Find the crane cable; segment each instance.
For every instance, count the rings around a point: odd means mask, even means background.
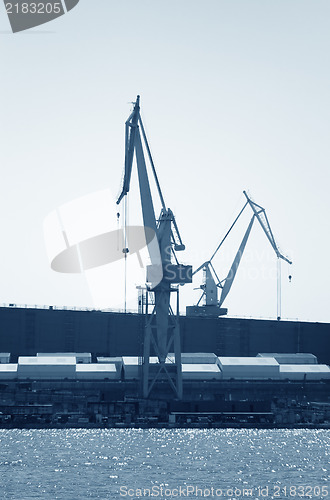
[[[218,245],[216,249],[213,253],[209,261],[211,262],[220,248],[231,231],[239,218],[244,210],[248,204],[248,202],[246,202],[241,210],[237,216],[227,232],[221,241]]]
[[[281,261],[280,257],[277,257],[277,320],[279,321],[281,318]]]
[[[128,196],[126,193],[124,200],[124,225],[123,229],[124,235],[123,233],[124,239],[124,249],[123,247],[122,251],[124,254],[124,311],[126,314],[127,310],[127,254],[129,253],[129,249],[127,245],[128,241],[127,237],[128,233]]]

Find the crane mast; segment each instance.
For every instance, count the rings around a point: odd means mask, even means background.
[[[157,380],[167,380],[172,388],[177,398],[182,399],[182,377],[180,333],[178,317],[178,289],[177,285],[192,282],[192,268],[178,263],[175,252],[185,249],[172,211],[166,206],[160,186],[140,114],[140,97],[137,96],[133,111],[126,122],[125,147],[125,170],[122,190],[117,201],[118,205],[129,191],[134,155],[136,160],[143,220],[145,231],[154,231],[159,250],[156,257],[153,249],[148,247],[151,265],[147,267],[147,290],[152,292],[154,296],[154,306],[150,315],[147,305],[142,367],[143,396],[148,398]],[[143,143],[146,150],[162,207],[158,220],[156,219],[144,152]],[[170,298],[172,293],[177,293],[177,309],[175,314],[172,308]],[[158,358],[158,364],[150,364],[150,354],[155,354]],[[173,348],[174,353],[174,362],[168,359],[168,354]],[[174,255],[176,263],[171,263]]]

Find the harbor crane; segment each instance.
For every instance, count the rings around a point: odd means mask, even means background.
[[[275,253],[277,258],[277,319],[281,320],[281,269],[280,264],[281,260],[285,261],[289,264],[293,264],[288,258],[281,253],[277,245],[267,217],[265,209],[253,201],[246,191],[243,191],[246,199],[246,202],[231,226],[213,253],[210,259],[199,266],[193,273],[193,276],[203,269],[203,283],[200,287],[202,290],[202,294],[196,306],[188,306],[186,309],[187,315],[195,315],[218,316],[227,314],[227,309],[220,306],[222,306],[232,286],[254,222],[257,219],[263,230]],[[248,205],[251,207],[253,214],[236,255],[226,278],[220,281],[212,262],[217,253],[228,236],[243,212]],[[218,290],[221,290],[220,297],[218,300]],[[204,305],[200,306],[202,299],[204,299]],[[291,282],[291,276],[289,278]]]
[[[192,282],[192,266],[180,265],[175,252],[185,250],[173,212],[166,205],[160,186],[140,113],[140,96],[137,96],[132,112],[126,122],[125,153],[125,168],[122,189],[117,201],[118,205],[129,192],[134,155],[135,155],[138,174],[140,197],[144,228],[147,242],[151,240],[150,234],[155,236],[158,247],[158,254],[148,243],[148,250],[152,265],[147,266],[147,298],[150,291],[153,296],[153,307],[150,315],[148,311],[148,300],[146,307],[146,319],[143,350],[142,373],[143,397],[148,398],[157,380],[166,380],[172,388],[177,399],[182,399],[182,374],[180,333],[178,317],[179,313],[179,285]],[[161,206],[160,217],[156,219],[153,200],[149,180],[145,152],[149,161],[149,169],[152,173],[156,186]],[[177,293],[176,312],[173,311],[170,298],[172,293]],[[156,354],[159,363],[150,363],[150,354]],[[122,250],[126,255],[129,251],[129,246]],[[174,359],[167,355],[174,350]]]

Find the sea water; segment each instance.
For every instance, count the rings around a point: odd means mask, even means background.
[[[46,500],[115,499],[157,498],[161,499],[182,498],[264,499],[271,498],[330,498],[330,430],[272,430],[238,429],[104,429],[18,430],[0,430],[0,499],[26,500],[38,498]]]

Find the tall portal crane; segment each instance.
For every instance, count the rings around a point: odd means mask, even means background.
[[[247,201],[241,210],[231,226],[213,253],[210,259],[202,264],[194,271],[193,275],[203,270],[204,276],[203,283],[200,288],[204,290],[196,306],[187,306],[187,315],[210,315],[217,316],[227,314],[227,309],[221,307],[229,292],[232,286],[255,219],[257,219],[261,226],[277,257],[277,319],[281,318],[281,278],[280,261],[283,260],[289,264],[293,264],[288,258],[281,253],[277,245],[268,220],[265,209],[253,201],[244,190],[243,192]],[[231,231],[248,204],[251,207],[253,214],[226,279],[220,280],[212,263],[212,261]],[[203,298],[206,304],[202,306],[199,305]],[[218,300],[218,291],[219,287],[222,291]]]
[[[178,298],[178,286],[172,286],[192,282],[192,267],[179,264],[175,252],[185,250],[172,210],[167,207],[161,190],[140,114],[140,96],[137,97],[133,110],[126,123],[125,158],[125,169],[122,190],[117,201],[117,205],[129,193],[134,153],[138,172],[139,186],[144,228],[146,233],[146,240],[150,239],[147,234],[150,230],[156,237],[159,247],[160,262],[156,262],[149,250],[152,265],[147,267],[147,290],[152,292],[154,296],[154,306],[149,316],[147,307],[144,341],[142,370],[143,390],[143,396],[148,397],[157,380],[164,378],[168,381],[178,399],[182,399],[182,375],[180,333],[178,317],[178,299],[176,315],[174,314],[170,301],[171,293],[175,292]],[[144,152],[143,143],[147,154],[162,208],[158,220],[156,219]],[[155,365],[150,363],[151,348],[160,362]],[[167,357],[172,348],[174,352],[174,362],[170,363]],[[160,273],[160,278],[155,280],[154,276]],[[128,253],[129,248],[123,250]],[[173,265],[172,258],[176,261]]]

